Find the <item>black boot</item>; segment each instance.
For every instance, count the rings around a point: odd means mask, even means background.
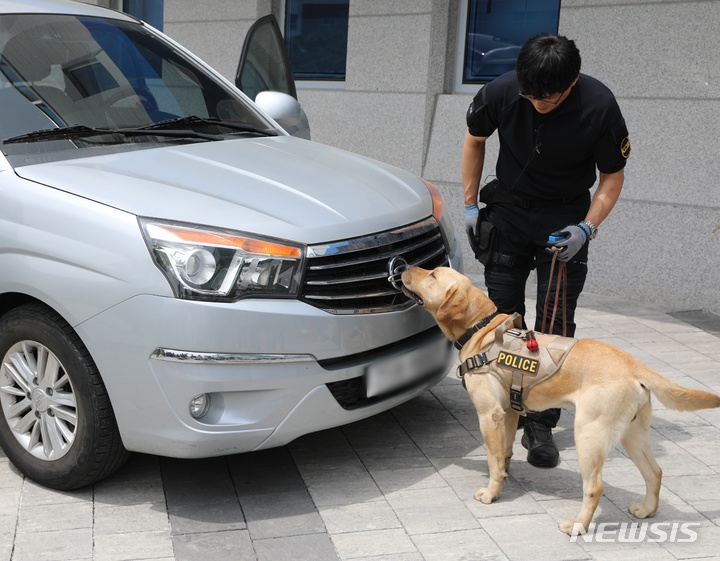
[[[559,453],[556,445],[553,439],[551,428],[545,424],[526,419],[521,443],[528,451],[527,461],[535,467],[548,468],[556,467],[559,463]]]

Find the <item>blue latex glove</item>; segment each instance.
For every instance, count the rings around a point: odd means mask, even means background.
[[[479,207],[476,203],[469,205],[465,205],[465,229],[468,236],[474,235],[474,231],[477,225],[477,221],[479,213]]]
[[[551,236],[564,237],[559,241],[547,241],[548,248],[557,248],[560,250],[558,254],[558,260],[565,262],[569,261],[580,251],[587,241],[587,235],[583,229],[578,226],[568,226],[558,232],[554,232]]]

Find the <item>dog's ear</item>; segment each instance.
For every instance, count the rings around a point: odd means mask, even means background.
[[[449,327],[454,323],[462,319],[465,305],[460,291],[456,283],[448,289],[444,299],[436,313],[436,319],[439,324]]]

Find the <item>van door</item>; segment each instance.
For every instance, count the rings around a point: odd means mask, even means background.
[[[246,35],[235,79],[235,85],[254,101],[259,107],[285,129],[290,135],[310,139],[310,128],[307,118],[297,99],[297,93],[284,39],[280,31],[277,21],[273,15],[268,15],[257,20]]]

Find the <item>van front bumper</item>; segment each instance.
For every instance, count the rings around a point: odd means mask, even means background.
[[[132,451],[181,458],[197,458],[232,454],[284,445],[301,435],[353,422],[387,410],[414,397],[440,381],[449,371],[452,355],[450,344],[425,311],[416,306],[400,312],[362,316],[331,316],[299,301],[252,301],[230,304],[194,302],[155,296],[140,296],[124,302],[75,328],[86,342],[106,385],[125,447]],[[204,396],[209,406],[201,418],[192,417],[190,403],[197,396]]]

